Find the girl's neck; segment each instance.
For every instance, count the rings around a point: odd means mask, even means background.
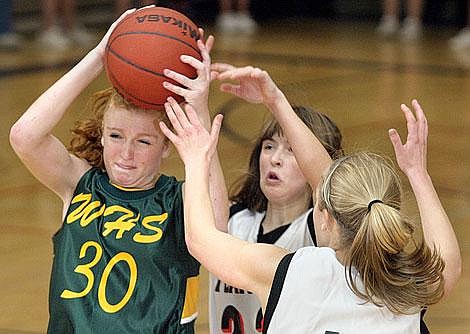
[[[307,201],[298,202],[280,205],[277,205],[269,202],[267,207],[266,214],[263,221],[263,226],[264,234],[286,224],[289,224],[301,215],[307,211],[309,206]]]

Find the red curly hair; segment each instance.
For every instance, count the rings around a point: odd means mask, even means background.
[[[139,111],[148,111],[139,108],[124,99],[114,88],[110,87],[101,91],[99,91],[92,95],[88,103],[88,108],[91,112],[93,116],[90,118],[77,121],[71,130],[72,136],[68,150],[76,156],[86,160],[91,166],[105,169],[103,158],[103,148],[101,141],[104,115],[108,109],[112,106],[124,108],[128,110]],[[154,111],[160,113],[162,121],[170,127],[170,123],[164,111]]]

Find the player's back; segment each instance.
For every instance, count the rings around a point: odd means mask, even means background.
[[[382,334],[395,333],[420,333],[420,320],[419,309],[414,315],[395,315],[385,307],[378,307],[373,304],[364,302],[351,291],[346,282],[344,266],[336,259],[335,252],[330,248],[307,247],[299,250],[294,254],[287,257],[282,261],[276,273],[265,316],[265,332],[272,334],[277,333],[310,333],[333,334],[378,333]]]

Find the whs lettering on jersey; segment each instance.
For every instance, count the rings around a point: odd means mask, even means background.
[[[217,283],[214,290],[216,292],[221,292],[221,290],[220,288],[222,284],[223,283],[223,293],[236,294],[253,294],[252,292],[246,291],[242,289],[236,288],[229,285],[227,284],[220,281],[222,280],[217,280]]]
[[[71,205],[78,203],[81,204],[66,216],[66,224],[71,224],[79,221],[80,226],[84,228],[88,226],[91,222],[101,216],[105,217],[114,214],[120,215],[117,219],[107,221],[103,224],[104,229],[102,233],[103,237],[106,237],[114,235],[115,239],[121,239],[125,233],[129,233],[137,224],[140,220],[142,225],[149,233],[144,234],[140,232],[134,233],[132,241],[145,244],[157,242],[162,238],[163,234],[162,228],[157,226],[165,223],[168,217],[168,213],[164,213],[159,215],[151,215],[140,218],[140,213],[136,214],[127,208],[117,205],[106,206],[99,201],[91,201],[93,195],[80,193],[71,200]]]

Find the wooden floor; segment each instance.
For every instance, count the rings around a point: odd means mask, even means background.
[[[393,126],[404,132],[404,124],[399,105],[417,97],[428,115],[430,130],[428,165],[438,191],[456,230],[464,260],[462,279],[451,297],[429,310],[426,320],[433,334],[470,333],[470,94],[470,50],[460,54],[450,51],[446,40],[456,31],[428,30],[420,43],[403,43],[398,40],[382,41],[374,35],[373,24],[343,23],[292,20],[264,26],[253,38],[217,35],[213,61],[231,62],[240,65],[250,64],[265,68],[284,89],[292,103],[312,106],[329,115],[341,126],[348,151],[363,149],[392,154],[386,130]],[[0,53],[0,98],[2,110],[0,114],[0,285],[0,333],[45,333],[48,318],[47,303],[52,250],[51,237],[60,225],[61,203],[51,192],[37,182],[21,164],[8,144],[9,128],[34,99],[84,54],[84,50],[56,53],[36,48],[31,41],[26,50],[16,53]],[[251,142],[267,113],[261,107],[247,105],[219,92],[214,84],[210,102],[213,113],[222,112],[226,115],[219,151],[228,182],[232,183],[246,165]],[[104,74],[90,86],[74,104],[56,131],[57,136],[68,142],[70,128],[75,120],[85,115],[82,111],[89,93],[108,85]],[[208,333],[207,312],[207,275],[204,269],[201,284],[201,314],[197,324],[198,333]],[[165,163],[164,172],[183,177],[182,166],[174,153]],[[405,209],[413,216],[417,215],[416,206],[412,204]]]

